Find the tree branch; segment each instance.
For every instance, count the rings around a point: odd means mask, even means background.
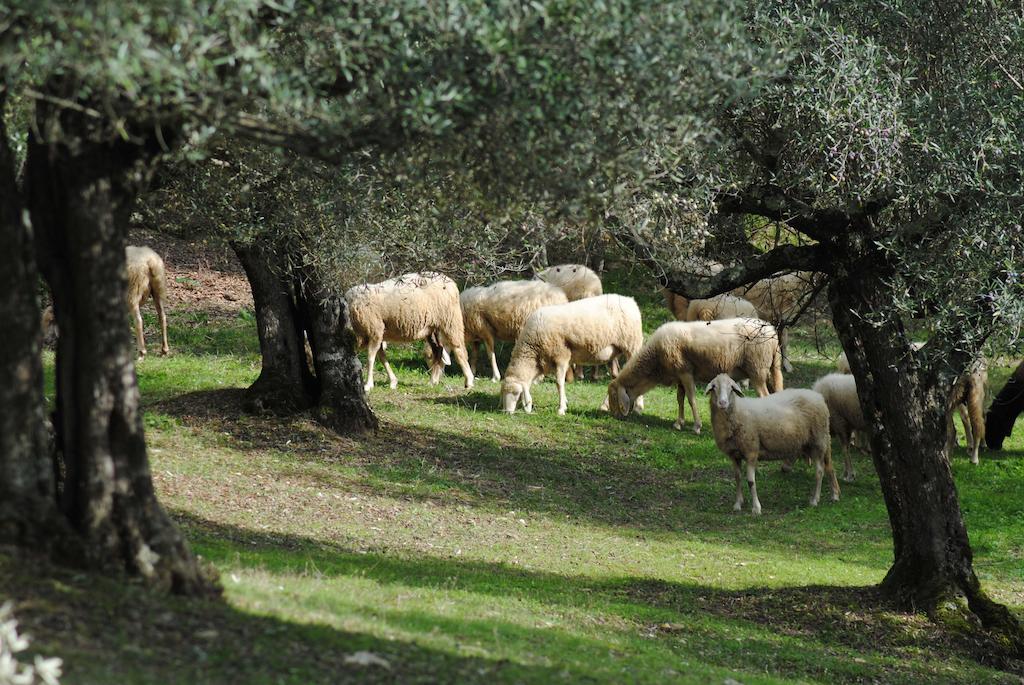
[[[781,245],[769,251],[744,260],[711,276],[680,272],[666,272],[663,264],[656,259],[651,245],[633,231],[623,227],[623,230],[614,232],[615,237],[655,273],[661,284],[673,292],[692,299],[711,297],[770,276],[796,271],[829,272],[830,262],[823,246],[817,244],[800,246],[790,245]]]

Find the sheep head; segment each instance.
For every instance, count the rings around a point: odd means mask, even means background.
[[[717,408],[723,410],[729,410],[733,403],[732,393],[742,396],[743,392],[742,387],[727,374],[718,374],[706,387],[705,391],[708,395],[712,409]]]
[[[608,387],[608,396],[606,402],[607,408],[612,415],[621,418],[627,417],[633,408],[633,400],[617,380],[613,380]]]

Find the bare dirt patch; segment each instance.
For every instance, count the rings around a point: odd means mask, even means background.
[[[132,230],[129,236],[130,244],[149,246],[163,257],[168,274],[169,306],[172,311],[203,311],[213,318],[234,318],[243,309],[253,309],[253,300],[251,290],[241,265],[232,251],[227,245],[219,241],[179,239],[164,233],[142,228]]]

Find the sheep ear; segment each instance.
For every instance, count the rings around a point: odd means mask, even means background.
[[[443,347],[441,349],[441,357],[442,363],[446,366],[450,366],[452,362],[451,363],[451,358],[447,349]]]
[[[716,383],[716,379],[714,379],[708,383],[705,389],[705,394],[710,394]]]
[[[743,395],[743,390],[741,386],[733,380],[731,378],[730,381],[732,391],[741,396]]]
[[[632,408],[632,402],[627,392],[621,385],[618,389],[618,396],[620,404],[626,413],[629,413]]]

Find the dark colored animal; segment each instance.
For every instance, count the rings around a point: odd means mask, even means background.
[[[985,424],[986,430],[986,443],[989,448],[995,450],[1000,450],[1004,441],[1011,433],[1016,418],[1024,409],[1024,361],[1016,369],[1002,389],[995,398],[986,416]]]

